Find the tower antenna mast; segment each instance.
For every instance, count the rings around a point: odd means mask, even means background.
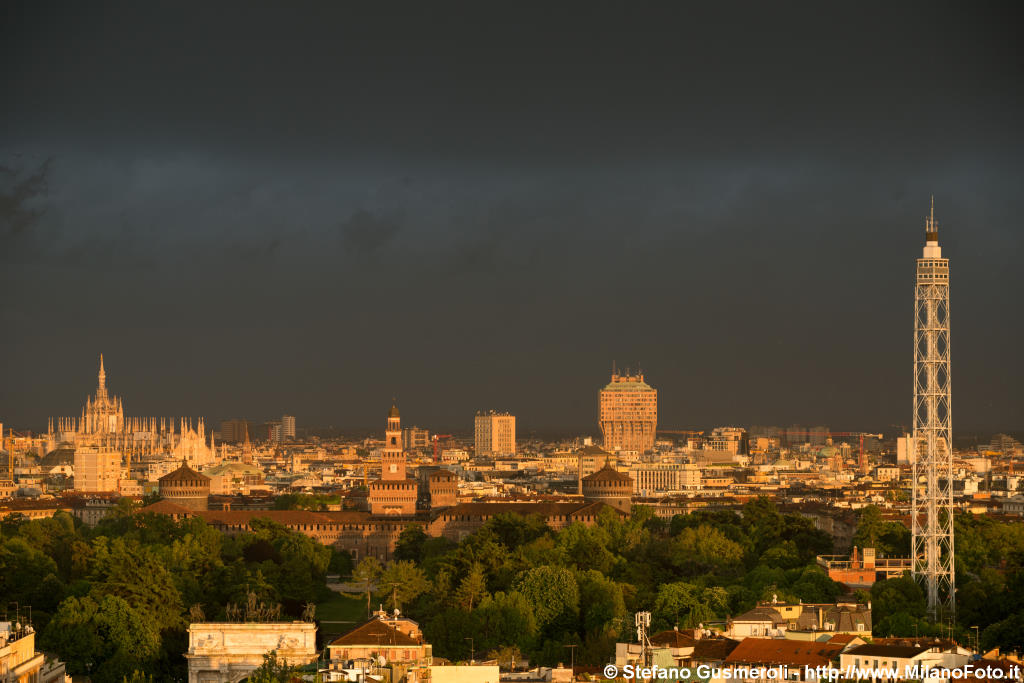
[[[934,197],[932,197],[930,213],[926,221],[926,241],[921,258],[917,260],[915,297],[913,439],[916,455],[913,466],[911,515],[914,574],[924,586],[930,618],[935,621],[952,616],[955,610],[955,583],[953,497],[953,453],[951,433],[951,387],[949,285],[949,260],[943,258],[938,241],[938,227],[934,217]]]

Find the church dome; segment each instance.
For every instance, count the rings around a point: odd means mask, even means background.
[[[392,407],[390,409],[388,414],[388,418],[399,418],[400,416],[399,411],[396,404],[393,403]]]

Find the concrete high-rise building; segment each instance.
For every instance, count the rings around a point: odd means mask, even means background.
[[[248,432],[248,421],[243,419],[231,419],[220,422],[220,441],[224,443],[239,443],[244,441]]]
[[[912,442],[916,448],[916,458],[913,465],[911,520],[912,528],[914,573],[923,582],[930,615],[935,622],[951,618],[955,609],[955,588],[953,478],[953,453],[951,431],[951,376],[950,351],[949,261],[941,256],[933,201],[926,223],[926,243],[916,265],[914,333],[914,389]]]
[[[296,420],[295,416],[289,415],[283,415],[281,419],[281,436],[282,440],[291,439],[296,439]]]
[[[619,374],[614,368],[610,383],[601,390],[599,396],[599,413],[600,427],[603,437],[603,446],[606,451],[633,451],[639,453],[650,451],[654,448],[657,423],[657,390],[646,383],[643,374]]]
[[[118,492],[118,482],[121,477],[123,456],[120,452],[93,446],[80,446],[75,449],[73,464],[74,470],[74,490],[84,492]]]
[[[516,454],[516,417],[507,413],[499,413],[492,410],[487,412],[478,412],[475,417],[475,451],[477,456],[507,456]]]

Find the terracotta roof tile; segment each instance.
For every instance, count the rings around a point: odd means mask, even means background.
[[[331,642],[329,646],[379,646],[383,647],[392,646],[417,646],[422,645],[420,641],[409,636],[381,620],[376,618],[359,626]]]
[[[728,656],[725,661],[729,663],[768,665],[810,666],[814,667],[827,665],[839,656],[843,646],[826,642],[804,641],[777,639],[745,638]]]

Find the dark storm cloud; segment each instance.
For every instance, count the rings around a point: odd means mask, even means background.
[[[44,213],[43,203],[47,190],[51,160],[47,160],[35,169],[26,171],[18,158],[17,165],[0,166],[0,253],[7,259],[11,259],[32,249],[38,237],[34,230],[38,225]]]
[[[266,416],[290,409],[307,424],[372,427],[393,394],[411,421],[436,428],[464,428],[476,408],[507,408],[520,414],[522,428],[593,429],[596,394],[613,360],[641,362],[660,391],[662,422],[675,427],[800,422],[879,430],[908,420],[911,279],[929,194],[935,193],[944,249],[953,260],[957,425],[965,429],[1020,429],[1021,317],[1005,314],[1020,295],[1022,112],[1021,57],[1005,6],[959,4],[850,6],[741,4],[424,6],[233,4],[12,4],[0,38],[0,71],[9,103],[0,126],[0,159],[23,159],[2,175],[2,316],[17,333],[4,335],[2,417],[33,427],[53,412],[73,413],[92,380],[95,354],[105,351],[112,386],[127,399],[129,412]]]
[[[345,251],[350,258],[357,260],[376,257],[380,251],[393,241],[400,231],[399,225],[395,222],[379,219],[368,211],[358,210],[348,219],[341,224],[340,230]]]

